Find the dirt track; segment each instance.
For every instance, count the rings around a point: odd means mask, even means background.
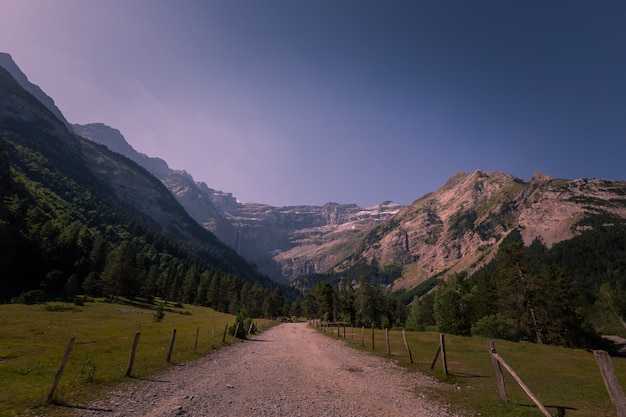
[[[153,417],[168,416],[360,416],[394,417],[399,416],[426,417],[447,417],[455,415],[444,406],[431,403],[419,394],[420,388],[433,386],[436,382],[425,376],[405,371],[387,360],[349,348],[342,343],[320,334],[303,323],[279,325],[251,340],[225,348],[193,362],[172,367],[148,380],[139,380],[130,387],[112,392],[104,399],[75,410],[75,416],[97,416],[106,417],[139,416]]]

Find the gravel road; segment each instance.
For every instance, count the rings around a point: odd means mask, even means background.
[[[456,415],[443,405],[432,403],[419,394],[420,388],[433,387],[437,382],[427,376],[409,372],[397,366],[391,361],[352,349],[343,343],[320,334],[305,323],[290,323],[277,326],[248,341],[230,346],[192,362],[171,367],[147,380],[137,380],[122,389],[113,390],[103,399],[73,411],[75,416],[119,417],[124,416],[168,417],[173,416],[324,416],[393,417],[401,416],[424,417],[451,417]]]

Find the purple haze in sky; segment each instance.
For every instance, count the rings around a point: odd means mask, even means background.
[[[213,188],[232,193],[242,201],[276,205],[323,204],[330,201],[370,206],[388,199],[405,205],[438,187],[457,171],[500,170],[528,179],[537,169],[553,177],[626,179],[626,2],[538,1],[285,1],[35,0],[0,0],[0,51],[10,53],[29,79],[50,95],[71,123],[103,122],[120,130],[137,151],[165,159],[173,169],[184,169]]]

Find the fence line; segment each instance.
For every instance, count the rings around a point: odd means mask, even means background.
[[[617,412],[617,417],[626,417],[626,396],[617,379],[610,357],[606,351],[593,351],[611,400]],[[508,402],[504,380],[502,373],[503,366],[518,384],[522,390],[546,417],[552,416],[524,383],[519,376],[496,351],[493,341],[489,341],[488,350],[496,378],[498,392],[502,401]],[[444,334],[440,334],[438,346],[429,369],[433,371],[437,361],[441,356],[444,376],[448,377],[448,366],[447,362],[445,338]],[[401,333],[409,364],[415,363],[406,335],[404,328]],[[390,332],[385,328],[385,337],[387,349],[387,355],[394,355],[390,348]],[[364,348],[365,327],[362,325],[360,345]],[[559,416],[564,415],[566,407],[560,406],[549,406],[558,409]],[[375,332],[372,328],[372,351],[376,352],[375,347]],[[347,343],[355,343],[354,337],[356,330],[351,327],[352,341]],[[401,357],[402,354],[395,353]]]

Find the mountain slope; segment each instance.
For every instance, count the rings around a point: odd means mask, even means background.
[[[342,273],[360,262],[376,262],[382,265],[402,265],[403,277],[394,283],[394,289],[411,288],[430,277],[440,274],[464,271],[473,272],[491,259],[502,241],[512,230],[519,229],[526,245],[538,237],[549,247],[558,242],[569,239],[592,227],[598,220],[602,224],[622,222],[626,217],[626,182],[594,179],[553,179],[538,172],[528,182],[506,173],[477,171],[471,174],[459,172],[449,180],[437,191],[427,194],[399,212],[394,218],[376,227],[360,241],[356,250],[333,268],[334,273]]]
[[[46,94],[40,87],[30,82],[25,74],[21,70],[13,60],[10,54],[0,52],[0,66],[6,69],[18,83],[22,88],[32,94],[40,102],[59,120],[71,131],[72,130],[70,125],[55,104],[53,99]]]
[[[203,182],[196,182],[191,175],[184,171],[170,169],[165,161],[138,152],[130,145],[119,131],[100,123],[73,126],[74,130],[80,135],[126,156],[145,168],[161,180],[191,216],[201,225],[212,232],[242,256],[255,264],[263,272],[279,282],[288,283],[300,275],[315,272],[323,272],[335,264],[342,257],[331,253],[343,246],[344,240],[353,238],[395,214],[402,207],[391,202],[386,202],[370,208],[364,209],[354,204],[343,204],[329,203],[323,206],[298,206],[276,207],[262,204],[240,203],[230,194],[212,189]]]
[[[0,67],[0,133],[4,184],[0,223],[4,245],[21,247],[29,250],[4,252],[2,258],[3,282],[15,290],[32,288],[55,268],[58,284],[68,280],[70,274],[80,281],[87,277],[74,262],[88,262],[87,254],[73,254],[69,252],[79,251],[78,235],[91,236],[84,247],[90,247],[96,237],[104,238],[114,245],[130,240],[149,263],[173,256],[180,262],[182,273],[193,264],[207,268],[214,268],[225,274],[237,275],[246,280],[272,285],[268,278],[261,275],[246,261],[195,222],[177,202],[159,180],[125,157],[75,135],[53,113],[31,94],[23,89],[7,71]],[[31,253],[41,265],[31,265],[24,259]],[[60,239],[66,242],[70,251],[59,247]],[[62,236],[71,230],[75,230],[76,236]]]

